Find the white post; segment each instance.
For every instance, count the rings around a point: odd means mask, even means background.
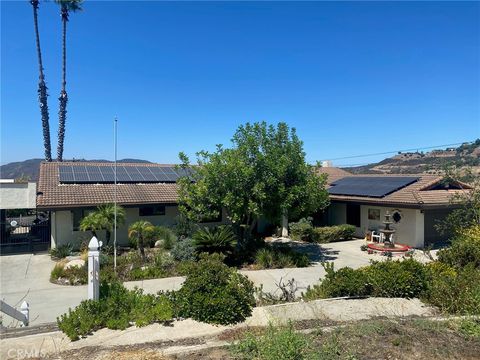
[[[282,215],[282,237],[288,237],[288,218],[287,211],[284,211]]]
[[[100,252],[99,249],[102,244],[98,242],[97,238],[94,236],[90,241],[88,246],[89,250],[88,255],[88,299],[99,300],[99,272],[100,268],[99,259]]]
[[[25,316],[25,320],[23,322],[23,326],[28,326],[29,324],[29,304],[25,301],[23,301],[20,307],[20,312]]]

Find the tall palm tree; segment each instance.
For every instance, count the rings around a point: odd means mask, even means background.
[[[81,5],[84,0],[54,0],[60,7],[62,22],[62,82],[61,91],[59,99],[59,113],[58,111],[59,119],[58,135],[57,156],[57,160],[62,162],[63,158],[64,145],[65,128],[68,98],[66,90],[66,46],[67,24],[70,12],[74,12],[82,10]]]
[[[49,123],[49,113],[47,101],[48,94],[47,91],[47,86],[46,86],[43,66],[39,32],[38,25],[38,14],[39,0],[30,0],[33,10],[34,22],[34,26],[36,41],[37,56],[38,60],[39,70],[38,96],[40,107],[42,123],[43,135],[45,158],[46,161],[52,161],[51,152],[50,132]]]

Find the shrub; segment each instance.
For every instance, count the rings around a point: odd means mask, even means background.
[[[284,360],[319,359],[325,358],[317,352],[310,338],[306,335],[295,332],[294,326],[290,323],[287,327],[275,327],[270,325],[262,336],[249,332],[235,345],[232,346],[231,351],[238,358],[244,359],[273,360]]]
[[[312,287],[308,287],[306,293],[302,295],[305,300],[312,300],[322,298],[349,296],[366,296],[372,293],[371,285],[369,284],[366,272],[360,269],[358,271],[348,267],[341,268],[337,271],[334,270],[333,263],[326,263],[323,266],[326,271],[325,279],[319,284]]]
[[[182,214],[180,214],[176,219],[176,223],[174,227],[174,231],[178,238],[185,237],[183,238],[188,238],[192,236],[198,229],[198,226],[193,222],[186,216]]]
[[[253,283],[245,276],[240,274],[234,269],[227,267],[223,262],[224,256],[217,254],[210,255],[202,253],[198,262],[190,264],[186,270],[186,278],[181,289],[173,294],[173,301],[177,307],[178,314],[182,317],[190,317],[199,321],[216,324],[232,324],[243,321],[250,314],[255,303]]]
[[[71,255],[73,251],[73,246],[70,244],[64,244],[66,245],[61,245],[57,247],[50,249],[49,252],[52,258],[57,259],[62,259],[66,257]]]
[[[79,285],[86,284],[88,279],[87,264],[81,267],[74,266],[67,269],[63,263],[58,263],[60,264],[56,264],[50,275],[50,281],[54,283],[59,283],[71,285]]]
[[[237,238],[233,231],[232,227],[224,225],[212,228],[205,227],[197,231],[193,236],[194,244],[198,251],[201,252],[216,253],[214,252],[223,253],[228,253],[232,251],[235,247],[237,243]]]
[[[112,329],[124,329],[130,325],[130,322],[134,322],[138,326],[143,326],[155,322],[163,322],[171,320],[173,315],[171,303],[165,295],[157,295],[143,294],[142,290],[137,289],[133,290],[127,290],[121,283],[116,282],[109,284],[103,283],[100,288],[100,301],[88,300],[84,300],[74,310],[69,309],[68,313],[61,315],[57,320],[59,328],[72,340],[76,340],[97,330],[106,327]]]
[[[161,240],[162,242],[162,247],[167,250],[168,250],[172,249],[177,240],[177,238],[174,233],[170,228],[162,226],[156,226],[154,230],[154,234],[151,240],[150,241],[150,247],[153,247],[156,241]]]
[[[312,232],[313,228],[312,219],[313,218],[310,217],[306,218],[302,218],[297,222],[293,222],[289,224],[289,228],[290,234],[291,239],[299,241],[311,241]]]
[[[427,302],[438,307],[444,312],[463,315],[480,315],[480,270],[475,268],[472,263],[462,269],[456,269],[448,265],[438,262],[434,262],[426,266],[429,282],[428,290],[424,298]]]
[[[456,268],[461,268],[471,264],[475,267],[480,269],[480,225],[473,226],[461,232],[454,238],[450,247],[443,249],[438,252],[438,260],[443,263]]]
[[[190,261],[196,259],[196,254],[194,242],[191,238],[185,238],[183,239],[179,239],[172,249],[171,252],[172,257],[177,261]]]
[[[282,246],[276,245],[272,246],[268,246],[257,251],[254,263],[256,268],[263,269],[277,268],[294,267],[306,267],[310,265],[310,261],[307,255],[299,253],[295,251],[288,246],[280,245]]]
[[[355,226],[345,224],[343,225],[324,227],[317,227],[312,230],[312,241],[320,243],[326,243],[334,241],[343,240],[351,240],[355,232]]]

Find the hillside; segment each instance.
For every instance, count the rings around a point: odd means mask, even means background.
[[[473,142],[464,144],[456,148],[449,148],[441,150],[434,150],[426,153],[420,152],[399,153],[392,157],[383,160],[379,162],[361,166],[343,168],[343,169],[355,174],[418,174],[422,173],[435,174],[442,172],[446,165],[454,165],[459,168],[471,167],[476,173],[480,173],[480,138]]]
[[[25,178],[34,181],[38,181],[40,163],[44,160],[42,159],[30,159],[20,162],[14,162],[10,163],[0,166],[0,179],[14,179]],[[120,163],[123,162],[131,162],[150,163],[150,161],[143,160],[137,159],[122,159],[117,161]],[[108,160],[95,160],[75,159],[76,162],[112,162]]]

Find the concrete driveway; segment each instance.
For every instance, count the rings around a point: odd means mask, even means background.
[[[31,326],[55,321],[57,317],[77,305],[87,297],[87,286],[68,286],[56,285],[49,282],[50,273],[55,264],[48,254],[27,254],[23,255],[0,256],[1,283],[0,288],[0,298],[10,305],[19,307],[22,301],[26,300],[30,305],[30,312]],[[301,251],[308,252],[316,262],[308,268],[296,268],[249,271],[241,271],[253,281],[256,286],[262,285],[265,292],[275,292],[279,290],[275,284],[282,280],[287,281],[292,278],[296,280],[298,287],[298,295],[310,285],[316,284],[326,273],[320,263],[321,260],[334,262],[336,268],[347,266],[357,268],[368,264],[371,259],[381,260],[385,258],[379,255],[369,255],[364,252],[360,251],[360,245],[364,243],[363,239],[333,243],[320,246],[311,244],[300,244]],[[155,293],[161,290],[174,290],[180,288],[183,281],[183,277],[175,277],[171,278],[128,282],[124,285],[130,288],[137,286],[143,288],[146,292]],[[15,325],[11,319],[4,315],[3,320],[4,326]]]

